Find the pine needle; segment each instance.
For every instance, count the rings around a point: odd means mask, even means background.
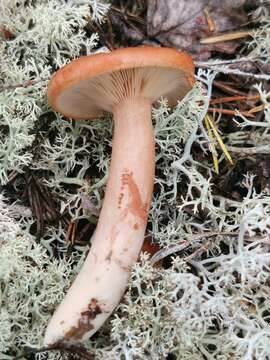
[[[204,38],[200,40],[200,43],[203,44],[211,44],[221,42],[234,40],[244,38],[252,35],[251,34],[249,31],[237,31],[239,32],[225,33],[209,37]]]
[[[211,148],[215,172],[218,174],[219,170],[218,169],[218,160],[216,155],[216,151],[215,147],[214,140],[215,137],[228,162],[232,165],[233,165],[233,161],[226,147],[217,130],[213,120],[210,115],[206,115],[205,118],[205,123],[208,133],[209,138],[211,143]],[[214,136],[213,138],[213,133],[215,135]]]
[[[210,140],[210,145],[213,161],[215,173],[219,174],[219,170],[217,154],[215,146],[215,142],[212,131],[211,126],[208,120],[208,116],[206,116],[205,119],[204,119],[207,130],[208,135]]]

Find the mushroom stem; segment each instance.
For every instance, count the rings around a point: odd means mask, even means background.
[[[48,326],[44,341],[46,345],[68,340],[81,341],[93,335],[103,324],[118,304],[126,288],[131,268],[136,261],[143,243],[148,213],[152,195],[154,179],[154,138],[151,117],[151,101],[144,98],[133,98],[121,102],[113,107],[114,123],[114,132],[112,156],[108,181],[102,209],[92,243],[91,249],[80,272],[60,305],[53,316]]]

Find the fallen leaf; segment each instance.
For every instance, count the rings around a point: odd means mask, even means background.
[[[200,44],[201,39],[221,33],[239,30],[241,26],[247,22],[248,18],[243,6],[247,0],[211,0],[149,0],[148,4],[147,21],[147,26],[148,36],[152,39],[158,40],[162,45],[184,50],[188,51],[198,60],[205,60],[211,57],[212,51],[230,54],[234,53],[241,42],[237,40],[204,45]],[[210,20],[211,26],[208,25]]]

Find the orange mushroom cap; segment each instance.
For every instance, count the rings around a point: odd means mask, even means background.
[[[112,108],[123,100],[134,97],[145,97],[153,103],[162,96],[166,97],[172,105],[185,96],[194,83],[194,65],[190,56],[183,52],[168,48],[144,47],[137,48],[122,48],[109,53],[101,53],[82,57],[68,64],[55,73],[48,86],[48,99],[51,106],[57,111],[68,117],[79,119],[89,119],[98,116],[103,111],[112,111]]]

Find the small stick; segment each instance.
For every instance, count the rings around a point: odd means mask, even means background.
[[[67,235],[66,233],[65,243],[67,244],[71,244],[73,245],[75,241],[74,242],[75,237],[76,227],[76,223],[75,221],[71,221],[68,226]]]
[[[205,16],[208,26],[209,31],[211,32],[215,31],[216,27],[215,29],[215,25],[213,19],[211,17],[209,12],[207,8],[206,7],[203,11],[205,15]]]
[[[261,145],[252,147],[248,147],[244,148],[245,147],[240,147],[228,146],[228,150],[229,150],[232,152],[238,153],[244,155],[264,154],[269,154],[270,148],[269,144],[264,144],[266,145]]]
[[[36,348],[26,348],[24,353],[14,358],[14,360],[17,360],[22,359],[28,356],[32,358],[31,356],[34,355],[44,352],[55,351],[65,352],[70,354],[74,354],[79,355],[81,359],[90,360],[95,360],[95,356],[87,351],[85,347],[79,344],[56,342],[58,343],[52,344],[54,345],[39,348],[35,349]]]
[[[267,104],[262,104],[249,110],[248,113],[251,114],[256,113],[263,110],[267,107]]]
[[[204,244],[200,245],[202,246],[200,247],[191,254],[190,255],[183,258],[184,261],[188,262],[195,257],[207,251],[212,243],[212,241],[210,240],[208,241]]]
[[[243,92],[239,90],[235,89],[227,84],[220,81],[214,81],[213,84],[214,86],[227,93],[230,94],[237,96],[245,96],[247,95]]]
[[[163,248],[161,249],[151,257],[151,262],[152,264],[157,262],[160,261],[166,257],[181,251],[185,249],[191,245],[192,241],[197,241],[201,239],[206,238],[217,236],[226,236],[237,237],[240,235],[236,232],[206,232],[204,233],[200,233],[189,236],[181,241],[177,245],[173,245],[168,248]],[[184,258],[185,261],[188,258]]]
[[[259,74],[255,74],[251,72],[249,72],[241,71],[241,70],[237,68],[227,67],[223,67],[219,66],[223,64],[220,63],[214,64],[209,64],[201,62],[195,62],[195,64],[197,67],[206,68],[225,74],[235,75],[239,76],[250,77],[255,79],[266,80],[270,81],[270,75],[264,74],[265,73]]]
[[[76,232],[77,228],[76,230],[77,226],[77,220],[73,221],[73,223],[74,224],[72,229],[71,238],[71,244],[74,245],[75,243]]]
[[[217,98],[210,100],[210,102],[212,105],[215,104],[225,103],[237,101],[251,100],[255,100],[260,99],[260,95],[256,95],[252,96],[237,96],[225,97]]]
[[[16,170],[12,170],[8,177],[8,182],[9,184],[14,182],[20,172],[19,172]]]
[[[229,115],[240,115],[238,114],[248,117],[254,117],[254,115],[246,111],[241,112],[237,112],[234,110],[227,109],[213,108],[208,108],[208,111],[212,113],[216,113],[215,112],[224,114]]]
[[[260,100],[261,97],[260,94],[255,95],[239,96],[223,97],[219,98],[210,100],[211,105],[212,104],[215,104],[231,102],[237,101],[252,100]],[[268,99],[270,97],[270,93],[268,93],[267,96]],[[248,111],[251,112],[251,110]]]
[[[211,44],[221,42],[234,40],[247,37],[250,36],[250,32],[246,31],[241,31],[237,32],[221,34],[214,36],[208,37],[200,40],[200,44]]]
[[[0,86],[0,92],[8,90],[14,90],[18,88],[26,88],[30,86],[33,86],[42,81],[46,81],[49,79],[45,78],[39,78],[41,79],[33,80],[29,80],[23,83],[13,84],[8,85]]]
[[[71,221],[68,226],[68,227],[65,239],[65,243],[68,244],[70,243],[70,239],[72,232],[74,224],[72,221]]]
[[[43,216],[47,221],[54,221],[58,219],[58,213],[56,210],[56,205],[53,200],[52,201],[51,195],[45,187],[43,188],[35,178],[33,177],[35,187],[36,187],[39,199],[40,199],[41,206],[43,209],[43,213],[47,215]]]

